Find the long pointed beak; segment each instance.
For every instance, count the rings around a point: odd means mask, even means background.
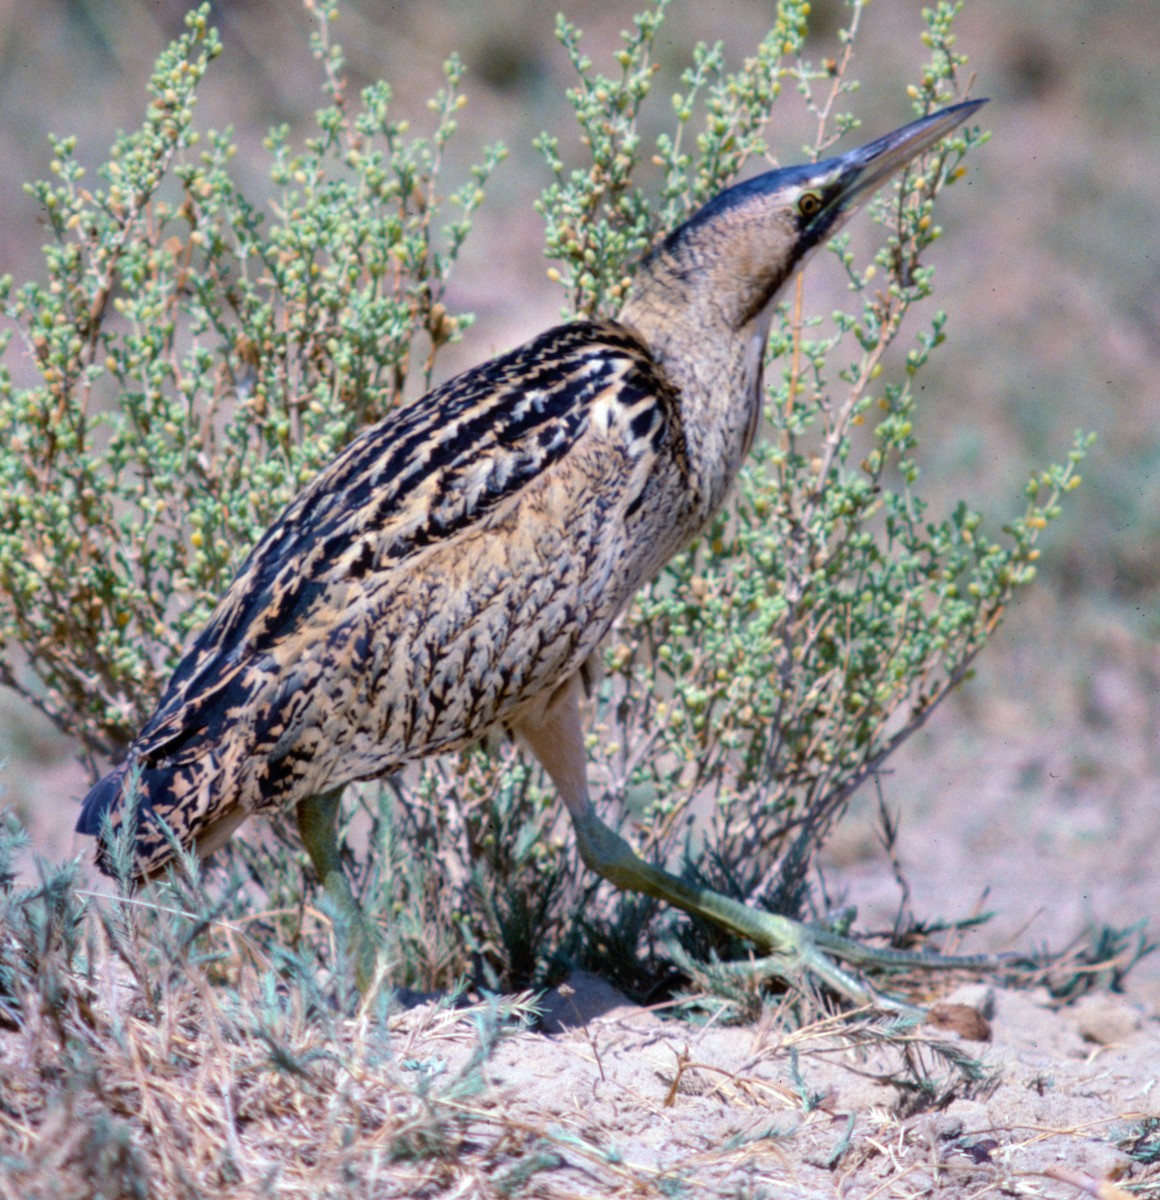
[[[822,161],[779,168],[737,183],[720,193],[669,234],[662,245],[672,249],[701,230],[727,219],[727,214],[741,206],[755,205],[757,219],[781,212],[796,225],[794,244],[785,251],[787,271],[837,230],[862,199],[893,173],[931,147],[975,113],[987,100],[977,99],[953,105],[902,127],[866,145]],[[804,219],[798,202],[806,191],[814,191],[822,204],[812,216]]]
[[[834,168],[841,186],[834,203],[842,210],[848,209],[861,197],[873,190],[886,178],[931,147],[976,112],[988,100],[976,99],[953,105],[902,127],[870,143],[817,165],[821,168]]]

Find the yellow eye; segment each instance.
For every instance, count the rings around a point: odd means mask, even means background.
[[[798,199],[798,211],[805,217],[816,217],[822,210],[822,192],[803,192]]]
[[[814,216],[821,210],[823,203],[821,194],[812,190],[802,194],[798,201],[798,211],[804,217],[809,218]]]

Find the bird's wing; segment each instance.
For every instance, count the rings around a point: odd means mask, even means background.
[[[132,747],[137,761],[171,764],[199,753],[206,733],[226,716],[233,696],[242,697],[247,666],[285,640],[326,627],[336,601],[364,576],[397,567],[424,550],[467,533],[566,456],[585,432],[595,400],[614,395],[618,403],[649,416],[638,423],[642,442],[656,443],[662,426],[675,419],[673,395],[637,339],[622,327],[610,322],[578,322],[549,330],[521,348],[463,374],[365,431],[305,488],[262,537],[175,672],[155,714]]]

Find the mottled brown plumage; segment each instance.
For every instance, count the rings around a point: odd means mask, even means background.
[[[353,780],[378,778],[415,759],[468,744],[499,726],[514,730],[546,765],[572,815],[585,862],[619,885],[655,894],[783,951],[788,947],[849,991],[849,980],[830,964],[814,962],[798,926],[694,889],[637,859],[621,839],[597,820],[587,795],[578,705],[580,670],[634,592],[695,536],[723,501],[755,434],[762,407],[762,367],[773,298],[810,249],[833,233],[858,197],[975,111],[976,101],[925,119],[840,159],[768,173],[724,192],[674,232],[641,264],[621,320],[563,325],[431,392],[362,434],[298,496],[258,543],[175,673],[156,711],[119,766],[87,796],[78,829],[96,835],[119,828],[131,779],[139,802],[134,874],[151,876],[172,856],[155,817],[204,857],[252,813],[296,808],[315,865],[340,902],[352,909],[330,833],[336,792]]]
[[[133,744],[115,782],[136,765],[142,806],[164,818],[182,842],[204,848],[216,828],[240,814],[282,809],[346,782],[383,776],[415,758],[465,745],[498,725],[511,724],[579,668],[634,590],[704,521],[708,501],[687,469],[675,395],[636,337],[612,323],[579,322],[548,331],[530,343],[437,389],[359,437],[305,489],[259,542],[169,683],[156,713]],[[147,815],[139,827],[136,870],[150,875],[172,856],[168,842]],[[676,470],[654,470],[660,457]]]

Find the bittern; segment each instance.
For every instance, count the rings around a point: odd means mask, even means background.
[[[727,188],[664,238],[640,263],[619,320],[574,320],[447,382],[363,432],[298,495],[258,542],[171,678],[155,712],[118,766],[87,794],[77,829],[102,838],[97,860],[109,870],[108,843],[129,811],[136,812],[132,873],[138,880],[156,874],[173,855],[170,837],[206,857],[253,814],[294,807],[303,842],[329,897],[350,924],[360,987],[372,979],[375,940],[341,867],[335,830],[339,796],[349,782],[380,778],[416,759],[466,746],[498,727],[512,732],[542,763],[568,809],[583,862],[618,888],[645,893],[744,936],[781,964],[780,973],[811,972],[859,1000],[868,993],[835,959],[860,964],[891,956],[693,885],[642,859],[598,816],[589,797],[580,706],[584,668],[633,594],[699,533],[725,500],[762,419],[767,338],[775,297],[811,251],[837,231],[860,200],[972,115],[983,100],[948,107],[839,157],[764,173]]]

